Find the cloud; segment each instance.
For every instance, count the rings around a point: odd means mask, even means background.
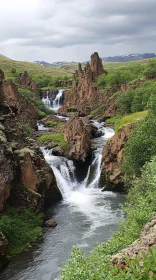
[[[24,2],[20,0],[6,0],[3,4],[1,2],[0,19],[1,32],[0,37],[0,52],[3,51],[5,55],[13,55],[13,57],[21,59],[26,54],[26,59],[32,60],[41,59],[46,59],[54,53],[57,60],[65,59],[63,60],[80,60],[84,59],[84,53],[87,60],[90,53],[86,54],[86,51],[78,52],[78,48],[92,50],[100,50],[102,56],[119,54],[138,51],[143,52],[155,51],[156,43],[156,17],[155,19],[156,4],[155,0],[102,0],[36,0],[32,1],[28,0]],[[36,49],[36,55],[34,58],[34,52],[30,50]],[[26,53],[27,48],[30,52]],[[20,50],[19,54],[17,49]],[[14,50],[11,49],[13,46]]]

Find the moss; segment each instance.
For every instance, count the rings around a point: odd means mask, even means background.
[[[24,157],[26,153],[30,153],[30,154],[33,158],[34,154],[34,151],[29,148],[26,148],[26,147],[20,150],[17,150],[14,152],[18,154],[20,158],[23,158]]]
[[[76,106],[71,106],[68,108],[68,112],[77,112],[77,110]]]
[[[39,137],[39,141],[42,145],[43,144],[48,141],[54,141],[54,142],[57,146],[61,146],[61,147],[65,148],[67,147],[67,143],[64,139],[64,134],[62,133],[55,133],[57,134],[53,134],[43,135]]]
[[[58,123],[56,123],[58,122],[48,121],[46,122],[47,126],[53,127],[58,125]]]
[[[0,125],[0,130],[3,131],[5,130],[5,128],[1,123]]]
[[[100,110],[105,108],[105,104],[102,104],[101,106],[91,111],[90,115],[92,116],[98,113]]]

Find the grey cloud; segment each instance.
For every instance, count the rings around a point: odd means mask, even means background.
[[[105,56],[105,50],[110,51],[117,51],[121,54],[121,47],[123,44],[123,49],[131,49],[137,51],[141,41],[140,52],[155,50],[156,44],[156,19],[155,15],[156,11],[156,0],[148,0],[93,0],[35,0],[39,2],[36,10],[36,6],[32,7],[31,12],[22,10],[22,14],[18,17],[19,13],[15,9],[14,13],[10,12],[5,23],[5,15],[1,16],[3,10],[1,7],[0,16],[0,23],[2,31],[0,35],[0,48],[6,46],[6,51],[10,44],[20,47],[20,51],[30,48],[38,50],[36,53],[41,55],[40,59],[44,59],[42,57],[48,49],[53,49],[59,56],[62,51],[60,49],[66,48],[66,56],[70,57],[70,48],[75,51],[75,55],[79,56],[77,60],[81,59],[82,55],[77,53],[77,46],[85,46],[86,50],[88,45],[88,50],[93,48],[93,46],[100,50],[103,48],[103,56]],[[113,55],[113,53],[108,53],[108,55]],[[150,47],[148,41],[150,39]],[[110,46],[109,50],[106,46]]]

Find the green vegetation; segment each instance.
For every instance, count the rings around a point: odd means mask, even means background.
[[[26,87],[20,87],[18,90],[24,97],[28,99],[30,103],[31,103],[35,106],[37,117],[40,119],[46,117],[46,115],[50,114],[54,114],[54,112],[46,107],[45,105],[40,99],[35,92],[30,90],[30,87],[29,89]]]
[[[62,133],[57,133],[55,134],[51,134],[43,135],[39,137],[39,141],[42,145],[43,144],[48,141],[54,141],[56,145],[56,146],[60,146],[64,148],[68,147],[67,146],[67,143],[64,139],[64,134]]]
[[[26,70],[31,77],[37,82],[38,86],[42,87],[45,86],[54,86],[57,84],[58,80],[66,80],[68,76],[70,78],[73,72],[72,70],[66,70],[60,67],[48,67],[41,65],[35,64],[35,63],[16,61],[12,60],[2,55],[0,55],[0,69],[2,69],[5,74],[5,77],[14,80],[18,75]]]
[[[146,110],[147,111],[137,112],[129,115],[123,116],[122,116],[118,114],[116,116],[106,120],[106,123],[111,124],[114,126],[115,131],[117,131],[121,128],[128,125],[128,124],[133,123],[134,123],[139,120],[143,118],[147,115],[148,111]]]
[[[76,106],[72,105],[74,106],[70,106],[68,109],[68,112],[77,112],[77,110]]]
[[[126,93],[119,95],[119,98],[118,98],[116,103],[118,110],[121,114],[128,114],[140,111],[146,110],[147,108],[148,102],[152,94],[156,94],[156,82],[148,81],[146,81],[143,85],[143,86],[134,90],[132,89],[127,90]]]
[[[58,125],[59,123],[58,122],[48,121],[46,122],[47,126],[54,127]]]
[[[125,161],[123,165],[123,169],[124,173],[128,175],[139,174],[142,166],[151,159],[151,157],[156,155],[156,95],[152,94],[150,98],[149,105],[148,104],[149,110],[148,115],[142,120],[138,122],[138,123],[132,133],[126,146],[125,153],[126,160]]]
[[[105,108],[105,104],[102,104],[101,106],[91,111],[90,115],[92,116],[98,113],[100,110]]]
[[[30,134],[32,134],[31,129],[29,125],[30,124],[25,123],[27,124],[23,124],[22,127],[23,129],[26,133],[28,137],[29,137],[33,136]]]
[[[115,63],[109,64],[105,63],[105,69],[107,69],[109,73],[107,76],[104,74],[99,76],[97,81],[97,85],[102,88],[107,87],[117,87],[123,84],[133,81],[139,78],[143,78],[144,76],[147,78],[152,78],[156,77],[156,59],[147,60],[147,63],[142,64],[140,60],[140,62],[122,63]]]
[[[8,251],[9,256],[11,256],[20,252],[25,248],[31,245],[29,243],[35,241],[38,237],[42,235],[42,231],[41,227],[44,217],[45,216],[41,213],[34,211],[34,209],[17,208],[13,207],[15,208],[8,208],[5,213],[0,215],[0,229],[7,239],[8,239],[9,243],[9,253]]]
[[[124,221],[120,223],[119,229],[107,243],[103,243],[94,249],[89,256],[85,256],[83,252],[76,248],[74,248],[69,260],[62,272],[62,280],[82,280],[86,279],[93,280],[109,280],[116,279],[120,280],[125,279],[129,280],[138,279],[156,279],[149,276],[149,272],[152,270],[155,276],[156,272],[156,249],[150,250],[151,257],[144,256],[143,266],[139,265],[137,259],[134,262],[127,260],[128,268],[123,270],[111,264],[111,256],[119,251],[129,245],[139,237],[139,233],[143,226],[154,214],[156,210],[156,157],[154,157],[152,161],[146,163],[142,171],[142,176],[132,181],[132,187],[127,197],[127,201],[123,209],[126,214]]]

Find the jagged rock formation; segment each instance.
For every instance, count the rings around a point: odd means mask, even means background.
[[[91,150],[91,143],[90,136],[90,132],[87,128],[87,127],[83,122],[82,120],[74,116],[67,122],[67,123],[65,127],[65,133],[64,137],[66,141],[67,141],[69,145],[69,149],[68,156],[73,159],[78,161],[82,161],[84,162],[86,158],[89,154]]]
[[[106,179],[106,183],[107,185],[110,184],[117,185],[121,183],[121,172],[120,163],[122,162],[123,158],[124,145],[127,143],[129,135],[134,127],[134,124],[131,124],[118,130],[115,134],[110,141],[108,141],[104,147],[103,152],[103,158],[104,166],[102,172],[104,175]]]
[[[28,74],[27,71],[23,71],[25,72],[19,74],[19,76],[16,81],[17,83],[23,86],[27,86],[31,88],[31,89],[35,91],[36,89],[37,91],[37,86],[35,81],[33,80],[32,79]]]
[[[98,53],[94,53],[91,57],[91,64],[87,63],[83,71],[81,65],[79,62],[78,69],[75,73],[74,72],[72,83],[72,88],[68,91],[65,94],[64,101],[64,105],[59,111],[60,113],[65,114],[66,114],[68,110],[71,106],[75,106],[79,105],[79,111],[81,106],[86,108],[87,106],[91,108],[95,108],[97,103],[99,103],[98,96],[98,89],[95,83],[98,76],[104,73],[107,74],[103,67],[102,62],[98,55]],[[81,114],[83,114],[83,110],[85,110],[86,109],[81,109]]]
[[[148,249],[154,246],[155,248],[156,246],[156,216],[153,216],[150,221],[146,223],[142,230],[141,230],[139,239],[134,242],[128,247],[122,250],[117,254],[112,257],[112,264],[115,264],[120,267],[124,268],[124,264],[126,267],[126,257],[128,257],[132,260],[138,257],[140,263],[142,266],[142,255],[143,251],[146,255],[150,254],[148,253]]]
[[[10,203],[11,205],[22,206],[33,206],[39,210],[44,204],[62,197],[57,187],[54,175],[51,168],[49,166],[45,161],[40,149],[35,140],[28,137],[23,127],[23,123],[28,123],[33,129],[36,125],[36,116],[34,106],[20,94],[19,94],[15,85],[10,81],[3,81],[4,76],[1,70],[0,75],[0,152],[0,211],[2,211],[6,202]]]
[[[36,128],[36,112],[34,106],[24,97],[19,93],[17,88],[15,84],[10,80],[6,80],[8,81],[4,81],[3,84],[0,96],[0,102],[2,103],[6,102],[10,107],[15,115],[19,117],[18,118],[19,122],[24,124],[27,123],[33,128]]]

